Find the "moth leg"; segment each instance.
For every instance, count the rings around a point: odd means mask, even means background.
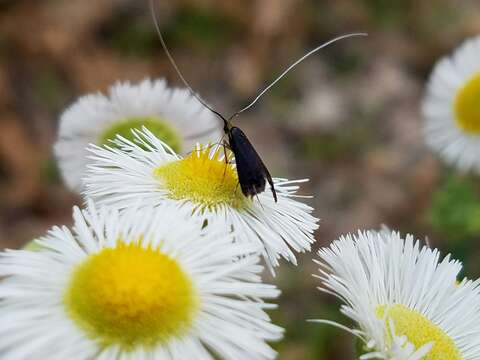
[[[232,163],[228,160],[228,156],[227,149],[231,151],[230,152],[234,153],[233,152],[230,145],[229,145],[227,141],[225,141],[222,143],[224,154],[225,163],[227,164],[231,164]]]
[[[255,196],[257,199],[257,200],[259,203],[263,211],[264,209],[264,208],[259,198],[258,194],[255,194]]]
[[[225,165],[223,174],[222,183],[225,179],[227,166],[229,165],[229,163],[227,151],[227,146],[229,147],[225,140],[222,145],[223,145],[224,155]]]
[[[223,145],[225,137],[225,134],[223,134],[218,141],[217,141],[213,143],[209,143],[206,147],[209,149],[210,149],[214,146],[219,145],[217,146]],[[193,150],[187,153],[188,156],[194,152],[198,152],[200,150],[196,148],[196,149]],[[188,136],[187,139],[189,138]]]
[[[197,148],[187,153],[187,156],[192,154],[193,152],[197,152],[202,151],[202,148],[198,149]],[[210,148],[216,145],[222,145],[222,143],[220,142],[216,142],[218,143],[213,143],[208,145],[208,148]]]

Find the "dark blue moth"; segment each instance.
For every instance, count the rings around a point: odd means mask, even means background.
[[[267,168],[251,143],[241,129],[231,125],[231,120],[253,106],[262,96],[291,70],[301,62],[321,49],[339,40],[354,36],[364,36],[367,34],[361,33],[353,33],[337,37],[313,49],[305,54],[297,60],[278,76],[275,80],[262,90],[250,104],[235,113],[227,119],[221,114],[206,103],[191,87],[182,74],[170,53],[162,36],[156,15],[155,6],[155,0],[150,0],[151,12],[154,23],[162,46],[168,58],[181,80],[191,93],[199,102],[223,121],[225,134],[229,140],[224,142],[224,146],[229,148],[232,152],[234,156],[239,183],[243,194],[247,197],[251,198],[264,191],[268,181],[275,201],[277,203],[277,196],[272,178]]]
[[[277,196],[272,178],[267,168],[253,146],[240,128],[234,126],[230,126],[225,122],[224,130],[228,138],[228,146],[233,153],[235,158],[236,168],[241,189],[244,195],[251,198],[256,195],[263,192],[266,186],[266,182],[269,183],[275,202],[277,202]]]

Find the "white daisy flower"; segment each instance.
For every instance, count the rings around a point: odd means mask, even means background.
[[[446,256],[441,262],[438,250],[422,246],[410,234],[403,240],[398,233],[389,231],[376,232],[370,231],[342,237],[319,251],[320,278],[322,282],[321,290],[337,297],[344,303],[340,311],[358,324],[358,329],[348,329],[342,325],[324,320],[315,321],[336,325],[351,332],[365,343],[365,353],[359,359],[426,360],[471,360],[480,358],[480,306],[479,281],[474,282],[467,280],[457,283],[457,277],[461,269],[461,263]]]
[[[456,165],[460,170],[467,171],[471,169],[480,173],[480,60],[480,35],[463,43],[451,56],[443,58],[436,64],[429,81],[425,98],[423,104],[423,111],[426,122],[425,127],[426,141],[433,150],[437,152],[450,164]]]
[[[219,121],[194,98],[190,94],[187,89],[173,88],[168,88],[165,80],[146,80],[134,86],[127,82],[116,84],[109,89],[107,97],[101,94],[91,94],[82,97],[65,111],[60,118],[58,139],[54,149],[62,175],[67,185],[73,190],[81,191],[81,180],[88,162],[87,155],[85,148],[91,143],[100,145],[106,143],[118,134],[128,138],[131,134],[131,129],[146,127],[179,153],[185,153],[191,150],[197,141],[204,142],[215,142],[222,136],[221,125]]]
[[[18,249],[0,254],[0,277],[6,277],[0,284],[0,358],[7,360],[47,359],[52,360],[98,360],[227,359],[273,359],[277,355],[265,342],[281,339],[282,329],[272,324],[264,310],[275,307],[262,300],[276,298],[280,292],[272,285],[262,284],[260,280],[261,267],[254,247],[243,244],[232,244],[232,239],[222,231],[199,232],[195,219],[183,218],[180,212],[167,208],[151,209],[145,212],[133,210],[120,214],[103,209],[98,213],[91,202],[87,210],[74,209],[75,224],[72,232],[66,228],[53,228],[45,238],[37,240],[44,250],[34,252]]]
[[[192,213],[212,225],[234,230],[238,243],[256,243],[262,245],[268,266],[277,266],[280,256],[294,263],[296,259],[292,250],[299,252],[310,250],[310,245],[314,242],[313,233],[317,227],[317,219],[310,215],[313,209],[305,204],[295,200],[298,184],[307,180],[274,179],[279,202],[275,203],[271,193],[267,190],[253,199],[245,197],[240,188],[234,164],[227,164],[221,153],[222,147],[198,146],[191,154],[184,158],[177,155],[149,131],[135,131],[136,143],[121,137],[114,141],[115,147],[91,147],[92,161],[85,179],[85,195],[101,203],[121,209],[130,207],[135,202],[154,207],[164,203],[188,209]]]

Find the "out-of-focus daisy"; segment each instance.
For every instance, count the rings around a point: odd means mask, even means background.
[[[480,40],[480,36],[466,41],[450,56],[443,58],[436,64],[428,84],[426,96],[423,103],[423,111],[426,122],[425,133],[427,143],[449,163],[455,165],[462,170],[474,170],[480,173]]]
[[[222,136],[220,122],[194,98],[190,94],[187,89],[173,88],[168,88],[164,79],[152,81],[148,79],[134,86],[129,83],[117,83],[109,89],[107,97],[101,94],[91,94],[82,97],[65,111],[61,116],[59,127],[58,140],[55,146],[55,153],[58,160],[59,167],[67,185],[73,190],[80,191],[81,187],[81,180],[88,162],[85,148],[91,143],[100,145],[106,143],[119,134],[129,139],[132,128],[140,129],[144,126],[178,152],[185,153],[191,150],[196,142],[216,142]]]
[[[440,262],[438,250],[422,246],[409,235],[403,240],[398,233],[385,230],[381,232],[359,232],[356,236],[348,235],[333,242],[330,246],[319,251],[320,278],[322,282],[321,290],[336,296],[344,303],[341,308],[341,312],[358,324],[358,329],[348,329],[365,343],[365,353],[359,359],[387,359],[404,360],[426,359],[431,360],[480,359],[480,306],[479,283],[466,280],[456,282],[462,264],[447,256]],[[341,325],[324,320],[316,320],[320,322],[329,323],[347,329]]]
[[[251,199],[244,196],[239,185],[235,165],[225,162],[220,146],[198,146],[191,154],[184,158],[180,157],[150,132],[146,131],[135,131],[136,143],[120,137],[114,142],[114,147],[93,147],[89,149],[92,153],[92,161],[85,179],[85,194],[100,203],[119,208],[127,208],[137,202],[150,206],[156,206],[164,203],[186,209],[213,226],[219,226],[235,231],[236,241],[240,243],[258,243],[263,247],[265,256],[269,265],[277,266],[281,256],[295,263],[294,251],[310,250],[310,246],[314,241],[313,232],[317,227],[317,219],[310,215],[313,209],[307,205],[295,200],[298,184],[307,180],[273,179],[278,196],[278,203],[274,202],[272,195],[268,190]]]
[[[277,297],[279,292],[274,286],[261,283],[259,274],[262,270],[253,246],[236,243],[222,231],[199,232],[195,219],[186,220],[177,210],[164,208],[142,212],[134,209],[120,214],[103,209],[98,213],[91,203],[86,211],[75,209],[73,234],[66,228],[53,228],[47,236],[39,241],[43,249],[36,252],[21,250],[8,251],[0,255],[0,304],[0,351],[2,359],[11,360],[41,359],[58,360],[177,359],[272,359],[277,354],[265,342],[281,338],[282,330],[271,323],[264,309],[274,307],[261,301]]]

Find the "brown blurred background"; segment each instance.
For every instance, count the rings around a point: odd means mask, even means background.
[[[228,113],[246,104],[262,86],[307,50],[335,36],[352,31],[368,31],[369,37],[346,40],[326,49],[297,68],[252,110],[237,120],[264,158],[274,176],[312,179],[303,192],[316,195],[311,202],[321,220],[317,247],[327,244],[341,234],[363,228],[377,228],[382,224],[423,237],[428,236],[432,245],[453,253],[467,263],[467,274],[472,277],[480,274],[476,259],[480,251],[476,243],[480,233],[480,218],[465,225],[465,203],[476,210],[480,209],[476,178],[456,175],[442,165],[424,146],[419,106],[426,80],[437,57],[449,52],[465,38],[480,33],[480,2],[472,0],[256,0],[179,0],[158,2],[158,17],[170,47],[185,75],[199,92],[221,111]],[[46,0],[40,1],[0,0],[0,248],[17,247],[42,234],[53,224],[71,224],[71,206],[82,202],[62,185],[52,154],[59,113],[81,94],[104,90],[116,80],[138,81],[146,77],[166,77],[173,86],[180,84],[162,51],[154,30],[146,1],[132,0]],[[311,253],[300,257],[298,268],[284,263],[274,281],[283,290],[279,310],[272,312],[273,319],[287,329],[285,340],[275,345],[280,352],[280,359],[352,359],[354,345],[351,336],[338,330],[304,322],[308,318],[327,318],[348,323],[336,310],[339,303],[315,290],[318,282],[309,275],[315,271]]]

